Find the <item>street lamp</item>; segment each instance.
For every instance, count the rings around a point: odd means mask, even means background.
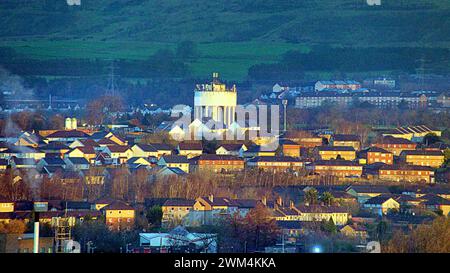
[[[287,121],[286,117],[288,100],[284,99],[282,100],[282,104],[284,108],[284,132],[286,132],[287,128]]]

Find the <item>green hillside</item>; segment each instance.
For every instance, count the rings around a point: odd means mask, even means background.
[[[305,51],[312,45],[327,45],[347,47],[450,47],[450,2],[439,0],[382,0],[382,5],[375,7],[367,5],[365,0],[197,0],[98,0],[92,1],[82,0],[82,6],[68,6],[64,0],[1,0],[0,5],[0,47],[11,47],[24,56],[40,59],[55,58],[145,59],[161,48],[174,48],[178,42],[186,40],[197,43],[200,57],[189,63],[195,76],[208,74],[213,70],[221,71],[223,76],[238,80],[245,76],[249,67],[258,63],[276,62],[281,54],[289,50]]]

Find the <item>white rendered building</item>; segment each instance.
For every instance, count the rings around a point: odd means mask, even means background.
[[[218,77],[218,73],[213,73],[213,81],[209,84],[197,84],[194,95],[194,118],[202,121],[209,118],[222,123],[227,127],[235,121],[235,114],[237,102],[237,92],[234,84],[231,89],[227,89],[226,85],[220,82]]]

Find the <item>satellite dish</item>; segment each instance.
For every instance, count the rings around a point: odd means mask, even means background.
[[[80,245],[77,241],[71,240],[65,240],[63,244],[64,253],[80,253]]]
[[[381,253],[381,247],[380,242],[376,241],[372,241],[368,243],[366,247],[368,253]]]

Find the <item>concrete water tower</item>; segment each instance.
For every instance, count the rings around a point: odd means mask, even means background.
[[[72,123],[71,118],[67,117],[65,120],[65,130],[71,130]]]
[[[67,117],[65,120],[65,130],[76,130],[77,128],[77,120],[78,119],[74,118]]]
[[[227,127],[233,123],[235,119],[235,114],[237,102],[237,93],[235,84],[231,88],[227,88],[225,84],[221,83],[219,79],[219,74],[215,71],[211,84],[197,84],[194,93],[194,118],[201,121],[205,118],[210,118],[216,121],[222,122]]]
[[[71,126],[72,130],[76,130],[77,128],[77,119],[76,118],[72,118],[71,121]]]

